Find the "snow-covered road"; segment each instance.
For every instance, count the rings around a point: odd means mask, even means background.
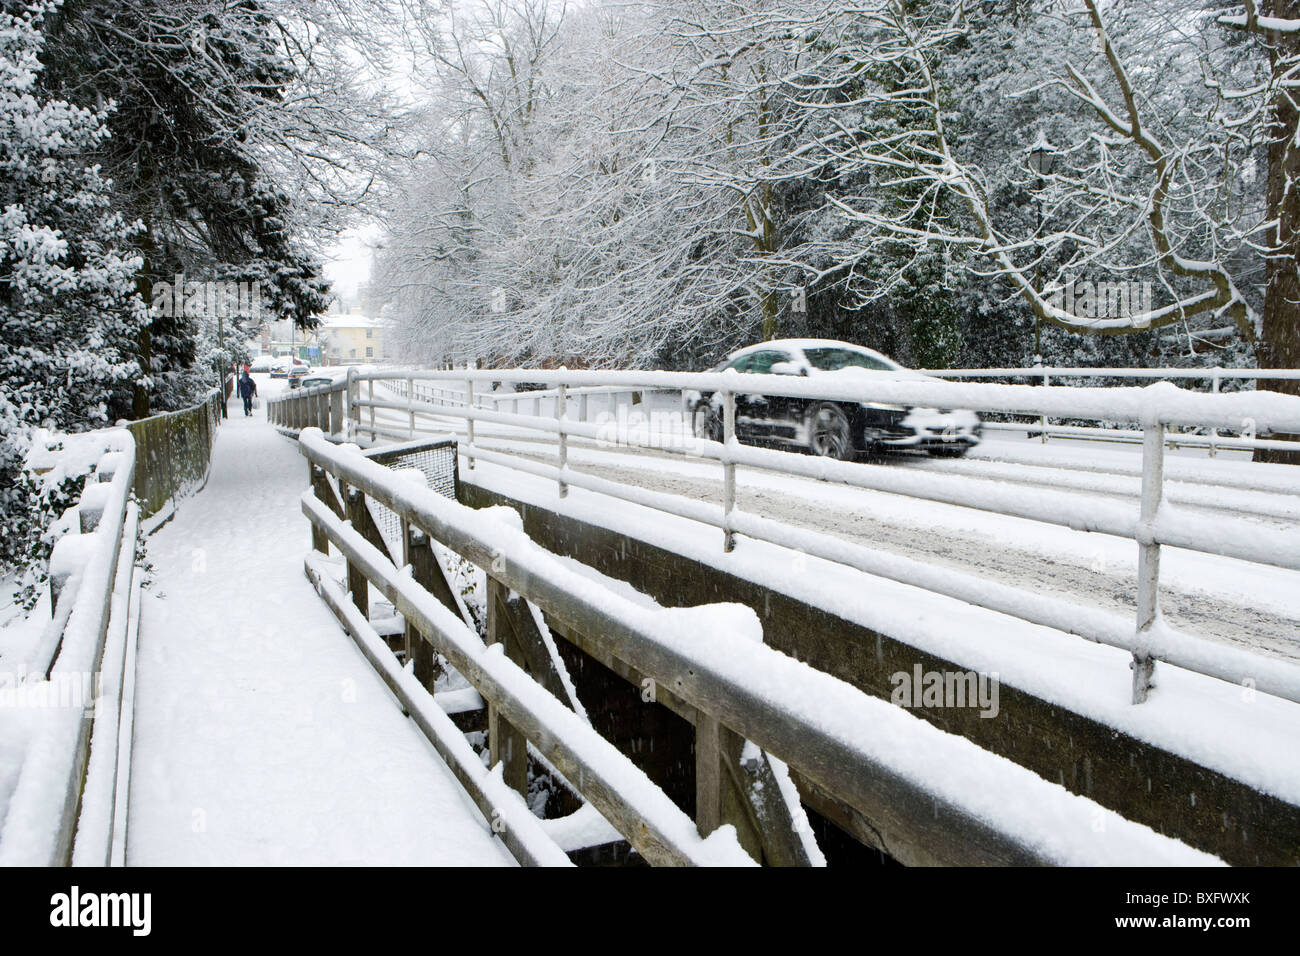
[[[307,466],[295,447],[265,422],[265,396],[279,384],[258,376],[264,406],[248,419],[233,399],[230,417],[218,431],[212,474],[204,491],[181,503],[177,516],[148,540],[153,579],[143,601],[127,852],[129,865],[295,864],[510,865],[512,861],[446,768],[321,602],[302,571],[310,536],[297,501],[307,482]]]

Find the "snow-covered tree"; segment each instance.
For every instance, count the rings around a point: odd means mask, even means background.
[[[427,162],[402,186],[381,258],[392,311],[412,348],[436,340],[436,352],[492,359],[695,365],[752,338],[794,333],[852,338],[917,364],[1048,362],[1122,364],[1174,359],[1296,362],[1277,346],[1294,326],[1294,191],[1284,170],[1294,163],[1294,38],[1283,0],[1266,8],[1204,0],[980,0],[842,0],[813,6],[799,0],[683,0],[585,5],[554,17],[554,0],[482,0],[481,18],[451,34],[436,16],[427,40],[438,81],[425,92]]]
[[[1266,260],[1266,289],[1261,326],[1260,365],[1269,368],[1300,368],[1300,95],[1296,94],[1300,78],[1300,3],[1295,0],[1267,0],[1263,5],[1247,0],[1239,12],[1220,15],[1218,23],[1251,36],[1268,59],[1267,79],[1253,88],[1231,90],[1228,94],[1255,107],[1241,119],[1242,124],[1263,125],[1267,155],[1266,206],[1267,229],[1262,243]],[[1259,451],[1256,459],[1300,464],[1300,457],[1294,453]],[[1273,382],[1270,386],[1292,394],[1300,394],[1300,382]]]
[[[40,505],[26,495],[20,470],[32,429],[42,427],[73,431],[103,426],[129,409],[130,392],[140,373],[133,356],[135,339],[146,318],[133,281],[140,262],[131,248],[136,228],[110,207],[111,190],[97,166],[86,163],[106,138],[106,112],[43,95],[37,84],[43,43],[42,22],[57,6],[49,1],[25,3],[0,14],[0,178],[5,196],[0,218],[0,434],[0,511],[4,524],[0,540],[0,563],[8,564],[29,558],[40,533],[28,514]]]
[[[230,279],[262,283],[262,299],[275,316],[309,326],[328,305],[328,289],[308,242],[341,222],[367,190],[367,171],[352,168],[358,160],[377,161],[388,126],[371,101],[357,93],[331,12],[346,13],[347,4],[206,0],[83,0],[69,5],[49,22],[43,82],[58,94],[80,102],[114,101],[108,124],[114,136],[96,145],[96,155],[113,181],[114,201],[123,212],[145,225],[135,242],[143,262],[137,279],[142,297],[149,303],[155,286],[181,273],[189,280],[216,281]],[[151,321],[139,338],[137,353],[148,374],[133,406],[136,417],[192,401],[197,390],[212,384],[213,369],[199,360],[198,328],[189,318],[151,309]]]

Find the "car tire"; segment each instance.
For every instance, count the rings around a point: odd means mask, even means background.
[[[707,402],[702,402],[694,408],[692,415],[694,433],[697,438],[709,440],[721,443],[724,439],[724,426],[717,409]]]
[[[854,456],[851,425],[842,408],[834,403],[821,403],[813,408],[809,417],[809,442],[808,449],[811,454],[843,460],[852,460]]]

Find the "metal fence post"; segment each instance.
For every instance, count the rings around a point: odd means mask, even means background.
[[[369,421],[371,441],[373,442],[377,440],[375,429],[375,409],[372,403],[369,407]],[[372,378],[367,380],[368,390],[368,401],[373,403],[375,398],[374,387],[374,379]]]
[[[1048,421],[1046,415],[1040,416],[1040,426],[1041,430],[1040,443],[1045,444],[1048,440]],[[1042,384],[1044,388],[1050,387],[1050,380],[1048,371],[1043,368],[1042,377]],[[1039,364],[1041,367],[1041,360]]]
[[[723,394],[724,408],[724,446],[726,457],[724,461],[724,514],[723,519],[724,541],[724,552],[733,552],[735,544],[734,534],[731,528],[731,516],[735,502],[735,463],[730,459],[735,436],[735,394],[726,390]]]
[[[1136,636],[1132,663],[1132,703],[1137,704],[1146,701],[1151,684],[1155,663],[1148,650],[1150,631],[1159,615],[1159,575],[1160,545],[1154,540],[1155,522],[1161,504],[1163,489],[1163,465],[1165,450],[1165,428],[1163,423],[1154,420],[1144,423],[1143,444],[1143,462],[1140,511],[1137,536],[1139,546]]]
[[[1218,430],[1216,426],[1209,430],[1208,436],[1209,452],[1209,457],[1213,458],[1216,457],[1216,446],[1218,435]],[[1220,391],[1220,369],[1217,365],[1213,370],[1212,383],[1212,392],[1217,395]]]
[[[415,436],[415,411],[414,407],[415,397],[414,382],[413,378],[407,378],[407,391],[409,415],[410,427],[410,436],[413,440]]]
[[[558,452],[561,475],[567,467],[568,454],[567,441],[567,434],[564,429],[567,418],[567,395],[566,386],[562,383],[557,386],[556,405],[556,415],[559,426],[559,447]],[[561,476],[559,483],[559,494],[561,498],[567,497],[568,491],[568,486]],[[562,365],[559,371],[567,371]]]
[[[359,396],[359,392],[356,377],[356,366],[349,366],[347,373],[347,416],[349,424],[347,438],[354,441],[358,437],[360,428],[360,409],[356,402]]]
[[[475,442],[475,424],[472,415],[475,400],[474,393],[474,380],[470,377],[467,381],[466,396],[466,407],[468,413],[466,417],[468,446],[467,453],[467,468],[473,470],[475,466],[473,447]]]

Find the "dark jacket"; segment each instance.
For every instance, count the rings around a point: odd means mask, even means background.
[[[256,382],[248,375],[244,374],[238,381],[238,390],[240,397],[245,399],[253,397],[257,392]]]

